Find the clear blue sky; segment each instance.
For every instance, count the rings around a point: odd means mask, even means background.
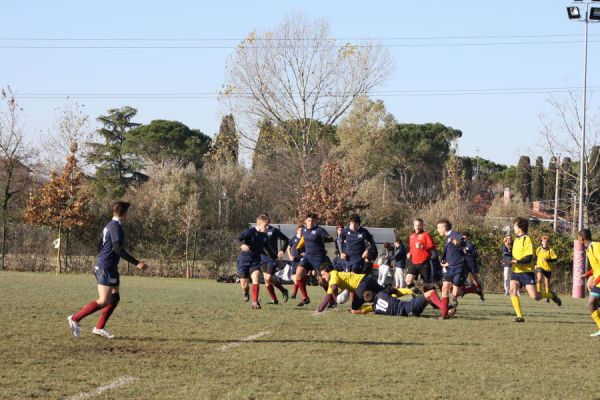
[[[330,19],[333,37],[365,37],[384,38],[384,45],[437,44],[433,46],[389,46],[398,67],[392,79],[378,90],[404,91],[489,89],[550,88],[581,85],[583,68],[583,24],[568,21],[565,9],[569,1],[528,0],[378,1],[190,1],[114,1],[90,2],[56,1],[13,1],[2,4],[0,38],[243,38],[252,30],[269,30],[287,14],[299,11],[312,18],[325,17]],[[0,86],[10,85],[18,93],[181,93],[218,91],[226,79],[224,61],[233,49],[15,49],[0,48]],[[431,96],[387,96],[383,98],[388,108],[400,122],[440,122],[464,131],[460,146],[461,155],[475,155],[478,148],[481,156],[498,162],[515,164],[520,153],[538,153],[540,124],[537,116],[542,112],[549,113],[548,94],[442,95]],[[126,98],[78,99],[93,118],[111,107],[129,105],[139,109],[139,122],[146,123],[153,119],[179,120],[212,136],[218,129],[222,112],[216,99],[127,99]],[[56,108],[65,104],[65,98],[39,99],[22,98],[20,102],[26,112],[27,137],[35,144],[39,131],[51,129],[57,117]],[[236,42],[55,42],[0,40],[0,46],[147,45],[194,45],[233,46]],[[590,44],[590,86],[600,87],[599,45]],[[385,38],[459,37],[497,36],[490,38],[411,40],[389,40]],[[509,45],[489,43],[532,42],[578,42],[576,43]],[[599,24],[590,26],[591,41],[600,41]],[[488,43],[487,45],[437,46],[441,43]],[[582,35],[512,38],[504,36],[535,36],[540,35]],[[591,108],[598,111],[598,103],[592,95]]]

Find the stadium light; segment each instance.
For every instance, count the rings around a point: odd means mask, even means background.
[[[579,19],[581,18],[581,14],[579,8],[580,7],[573,6],[571,7],[567,7],[567,11],[569,19]]]
[[[592,7],[590,10],[589,19],[592,20],[596,21],[600,21],[600,8],[598,7]]]

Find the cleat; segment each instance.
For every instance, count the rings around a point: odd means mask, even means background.
[[[279,305],[279,301],[277,300],[272,300],[268,302],[267,301],[267,305]]]
[[[306,299],[302,299],[297,305],[297,307],[304,307],[302,306],[306,305],[310,304],[310,299],[308,298],[304,298]]]
[[[525,322],[525,319],[521,317],[516,317],[514,320],[514,322],[521,323]]]
[[[484,294],[481,288],[480,287],[477,291],[477,295],[478,294],[480,298],[480,302],[483,303],[484,303],[485,300],[484,295]]]
[[[327,308],[331,308],[332,309],[337,307],[337,302],[330,302],[327,307]]]
[[[550,299],[555,303],[560,307],[561,305],[562,307],[562,301],[555,292],[551,292],[551,294],[554,296]]]
[[[67,319],[70,327],[72,331],[73,336],[77,337],[78,339],[80,336],[80,325],[76,322],[72,320],[73,315],[69,315]]]
[[[251,306],[251,309],[255,309],[257,310],[261,309],[261,306],[259,302],[257,301],[255,302],[253,302]]]
[[[589,335],[591,337],[600,337],[600,330],[594,333]]]
[[[99,329],[95,327],[94,327],[92,331],[93,334],[99,336],[110,339],[113,339],[115,336],[108,331],[104,329]]]
[[[284,291],[282,291],[283,302],[286,303],[288,302],[289,298],[289,292],[286,288]]]
[[[250,299],[249,293],[248,292],[244,292],[243,296],[244,302],[248,302]]]
[[[292,294],[290,297],[290,299],[296,299],[296,294]]]

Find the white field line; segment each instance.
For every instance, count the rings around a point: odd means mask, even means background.
[[[138,378],[130,376],[125,375],[116,379],[108,384],[100,386],[92,391],[85,393],[81,393],[67,398],[67,400],[75,400],[88,399],[99,395],[107,391],[116,389],[124,386],[138,380]]]
[[[229,343],[218,348],[217,350],[220,351],[224,351],[240,346],[246,342],[249,342],[257,339],[263,336],[269,335],[272,333],[269,331],[265,331],[243,338],[236,342]]]

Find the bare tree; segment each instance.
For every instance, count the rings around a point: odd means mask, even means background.
[[[581,131],[583,123],[581,106],[579,97],[574,92],[569,92],[563,99],[552,96],[548,99],[554,113],[551,118],[540,114],[540,120],[542,125],[541,136],[541,147],[553,157],[560,155],[566,156],[579,161],[582,143]],[[598,116],[593,116],[587,120],[585,157],[583,161],[585,171],[596,171],[600,166],[598,157],[591,157],[591,149],[600,144],[600,125],[597,124]],[[586,211],[584,217],[585,221],[589,220],[588,210],[592,198],[600,192],[600,187],[591,183],[589,173],[584,173],[584,197],[583,202]],[[571,171],[560,171],[566,179],[579,180],[579,176]]]
[[[3,107],[0,111],[0,166],[1,198],[0,202],[1,244],[1,268],[4,270],[6,249],[6,237],[7,225],[13,213],[9,210],[17,194],[24,193],[30,180],[30,171],[28,164],[34,154],[32,150],[28,148],[24,141],[23,128],[20,121],[20,114],[22,110],[18,104],[11,87],[1,90],[2,103]]]
[[[348,43],[342,45],[330,36],[329,23],[325,20],[311,21],[302,15],[297,14],[286,17],[272,32],[260,33],[252,32],[238,47],[227,63],[228,80],[222,92],[221,100],[235,117],[238,129],[247,146],[255,147],[258,129],[264,121],[272,121],[281,131],[281,140],[301,169],[304,180],[308,179],[306,163],[312,151],[319,146],[320,136],[314,134],[314,124],[333,125],[347,110],[357,96],[365,94],[385,81],[394,70],[394,63],[388,51],[373,41],[368,40],[359,45]]]

